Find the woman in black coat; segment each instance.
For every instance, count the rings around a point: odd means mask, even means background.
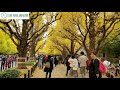
[[[69,69],[70,71],[70,63],[68,61],[70,57],[70,55],[68,55],[65,59],[66,62],[65,63],[67,68],[66,73],[66,77],[68,74]]]
[[[89,66],[89,78],[101,78],[101,74],[99,70],[99,60],[97,58],[95,53],[91,53],[91,57],[92,59]]]
[[[53,64],[51,60],[50,61],[51,56],[48,56],[48,60],[47,58],[46,63],[49,62],[50,64],[50,68],[46,67],[44,68],[44,72],[46,72],[46,79],[48,76],[48,72],[49,74],[49,78],[51,78],[51,74],[53,69]]]

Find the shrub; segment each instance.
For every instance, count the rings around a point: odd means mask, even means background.
[[[34,62],[30,62],[32,61],[28,62],[25,62],[26,67],[27,66],[31,66],[34,65]]]
[[[0,72],[0,78],[18,78],[20,75],[21,74],[20,71],[19,71],[15,69],[9,69],[7,70],[6,70],[2,72]]]

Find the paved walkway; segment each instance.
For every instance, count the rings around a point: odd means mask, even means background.
[[[52,78],[69,78],[71,77],[67,77],[65,76],[66,70],[66,65],[65,67],[62,63],[61,65],[56,66],[53,71],[51,77]],[[33,74],[33,77],[30,78],[45,78],[45,71],[44,73],[43,69],[39,69],[38,66]],[[86,74],[85,78],[88,78],[88,74]],[[81,75],[79,74],[79,76],[77,77],[81,78]],[[78,70],[78,74],[79,73],[81,73],[79,71],[81,70]]]
[[[57,65],[52,72],[51,78],[72,78],[70,77],[65,76],[66,72],[66,66],[65,66],[62,64],[58,65]],[[43,69],[39,69],[38,66],[33,74],[33,77],[30,78],[45,78],[45,74],[46,74]],[[78,73],[78,78],[81,78],[80,71],[79,69],[78,71],[79,75]],[[86,78],[90,78],[88,76],[88,72],[85,77]],[[104,74],[102,78],[107,78]],[[116,78],[120,78],[120,76],[116,76],[118,77],[114,77]]]

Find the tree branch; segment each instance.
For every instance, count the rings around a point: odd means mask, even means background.
[[[53,50],[54,48],[58,50],[62,53],[63,53],[63,50],[62,50],[56,46],[52,46]]]
[[[40,29],[34,32],[28,40],[29,40],[34,37],[35,34],[39,32],[45,27],[47,27],[56,21],[61,19],[62,16],[59,16],[61,17],[57,19],[56,17],[59,15],[57,14],[56,13],[55,20],[52,21],[47,23],[48,24],[43,25]]]
[[[78,38],[78,36],[74,33],[71,32],[70,29],[63,28],[64,30],[68,32],[77,39],[81,41],[82,43],[82,40]]]
[[[9,37],[10,35],[11,34],[6,31],[8,29],[4,27],[5,28],[1,27],[0,26],[0,30],[1,28],[3,32],[5,32]]]
[[[18,32],[20,28],[19,26],[18,28],[16,21],[14,20],[13,19],[14,25],[12,25],[14,28],[16,32],[16,36],[20,38],[22,38],[19,36],[21,36],[19,32]]]
[[[110,43],[112,41],[116,39],[120,34],[119,32],[116,36],[112,37],[112,39],[108,41],[99,47],[102,48],[106,45]]]
[[[71,53],[71,52],[67,46],[61,43],[57,40],[56,39],[52,39],[52,42],[65,49],[70,53]]]
[[[43,43],[43,44],[39,46],[37,50],[36,49],[35,53],[39,51],[38,50],[44,47],[45,43]]]
[[[79,50],[80,50],[81,46],[75,51],[75,53],[76,55]]]
[[[49,29],[47,27],[43,29],[41,33],[38,34],[32,38],[31,38],[26,39],[30,41],[27,42],[29,43],[33,41],[40,36]]]
[[[13,42],[17,47],[18,45],[18,44],[14,39],[12,36],[12,34],[10,37]]]

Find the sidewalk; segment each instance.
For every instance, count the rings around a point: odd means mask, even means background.
[[[65,66],[61,65],[59,65],[55,67],[52,72],[51,78],[65,78],[65,73],[66,69]],[[45,74],[46,74],[43,69],[39,69],[38,66],[33,74],[33,77],[31,78],[45,78]]]
[[[51,78],[69,78],[71,77],[67,77],[65,76],[66,72],[66,66],[65,66],[61,64],[61,65],[56,66],[52,72]],[[33,74],[33,77],[30,78],[45,78],[45,72],[41,69],[39,69],[38,66]],[[88,78],[88,72],[87,75],[86,74],[85,78]],[[79,74],[79,78],[81,78],[80,74]],[[78,73],[80,73],[79,71],[81,70],[78,70]]]
[[[66,65],[65,67],[62,63],[61,65],[57,65],[52,72],[51,78],[71,78],[73,77],[69,77],[65,76],[66,72]],[[43,69],[39,69],[38,66],[33,74],[33,77],[30,78],[45,78],[45,74],[46,74]],[[78,71],[78,77],[76,78],[81,78],[80,71],[79,69]],[[85,77],[85,78],[89,78],[88,74],[89,76],[88,72]],[[104,74],[102,78],[107,78]],[[118,76],[114,78],[119,78],[119,76]]]

